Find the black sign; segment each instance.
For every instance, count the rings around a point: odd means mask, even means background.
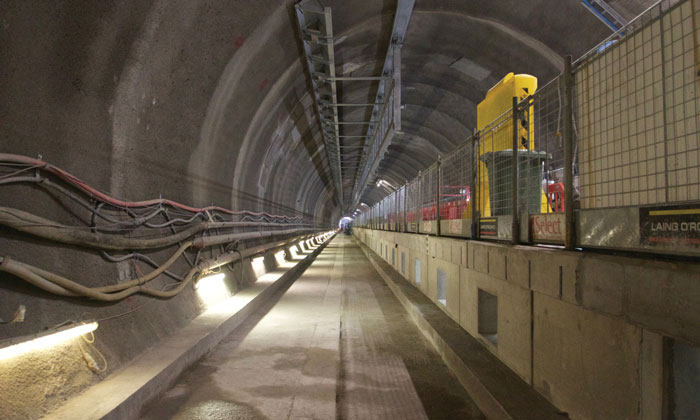
[[[480,237],[494,237],[494,238],[498,237],[498,218],[494,217],[490,218],[479,218],[479,233]]]
[[[653,245],[674,244],[700,246],[700,207],[697,205],[679,205],[675,206],[653,207],[643,207],[639,209],[640,237],[641,244],[646,245]]]

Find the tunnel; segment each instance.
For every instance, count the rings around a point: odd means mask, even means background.
[[[0,419],[53,419],[700,419],[700,0],[188,0],[56,1],[4,0],[0,4]]]

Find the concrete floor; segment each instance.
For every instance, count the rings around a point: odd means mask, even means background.
[[[404,310],[367,260],[353,239],[341,235],[336,237],[299,279],[272,298],[269,303],[245,322],[206,357],[182,376],[171,390],[144,411],[143,419],[263,419],[325,419],[332,418],[355,419],[398,419],[483,418],[476,406],[407,316]]]

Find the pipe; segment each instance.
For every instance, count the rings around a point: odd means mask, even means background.
[[[126,255],[120,256],[114,256],[109,254],[105,251],[101,251],[100,254],[103,258],[110,262],[116,263],[126,261],[132,259],[138,261],[142,261],[146,263],[154,268],[158,268],[159,264],[149,257],[143,254],[137,253],[131,253]],[[178,281],[182,281],[185,279],[178,275],[167,270],[162,273]],[[186,257],[186,254],[182,254]],[[190,261],[190,267],[192,264]]]
[[[8,257],[0,257],[0,271],[7,272],[16,276],[41,289],[54,294],[64,296],[78,296],[78,295],[41,277]]]
[[[117,207],[127,208],[146,207],[156,205],[166,205],[195,213],[203,213],[209,211],[217,211],[229,214],[236,215],[248,214],[257,216],[264,215],[277,218],[294,219],[288,216],[275,215],[265,212],[235,211],[216,206],[211,206],[200,208],[191,207],[168,199],[155,199],[133,202],[116,199],[88,185],[70,173],[41,160],[20,155],[12,154],[0,153],[0,162],[6,162],[22,164],[38,168],[48,172],[75,186],[87,194],[99,200]]]
[[[198,248],[203,248],[232,242],[237,240],[241,240],[267,237],[271,236],[292,234],[304,230],[316,230],[312,228],[303,228],[301,229],[293,229],[273,231],[262,231],[239,233],[224,235],[211,236],[195,238],[193,241],[194,246]]]
[[[194,241],[189,241],[182,244],[175,253],[173,253],[167,261],[149,273],[136,279],[126,282],[113,285],[100,287],[90,289],[97,292],[112,293],[143,285],[165,272],[167,268],[174,264],[177,259],[189,248],[194,245],[197,246]],[[254,232],[208,237],[204,239],[211,239],[221,241],[214,244],[227,243],[237,240],[243,240],[278,234],[283,234],[295,232],[297,230],[289,230],[285,231]],[[72,288],[71,284],[65,282],[64,278],[53,273],[45,271],[39,268],[21,263],[17,263],[13,261],[13,265],[20,264],[26,269],[55,283],[67,289],[80,294],[83,289]],[[204,245],[199,247],[206,247],[212,245]],[[200,263],[194,267],[200,267]],[[225,241],[221,242],[224,238]]]
[[[0,206],[0,224],[22,232],[57,242],[91,248],[107,250],[141,250],[167,247],[190,237],[208,227],[206,222],[196,224],[176,234],[160,238],[144,239],[117,237],[94,232],[76,230],[80,228],[63,225],[20,210]]]
[[[280,226],[286,224],[246,222],[200,222],[175,234],[164,237],[147,239],[117,237],[94,232],[79,230],[83,228],[63,225],[18,209],[14,209],[6,207],[0,207],[0,224],[22,232],[57,242],[79,246],[104,250],[144,250],[168,247],[188,238],[204,230],[220,228],[245,227]],[[232,240],[225,240],[216,244],[229,242]],[[250,232],[256,234],[269,232]],[[282,233],[291,233],[288,229]],[[233,237],[239,234],[225,235]],[[209,245],[197,245],[201,248]],[[292,232],[304,229],[293,229]],[[209,238],[218,238],[219,236],[207,237]]]
[[[133,220],[119,220],[113,219],[103,214],[97,210],[86,200],[73,193],[59,184],[51,182],[49,178],[38,176],[28,177],[15,177],[4,179],[0,179],[0,185],[15,183],[36,183],[43,187],[51,188],[63,194],[102,219],[119,226],[124,227],[135,227],[143,225],[152,228],[161,228],[170,226],[175,223],[180,223],[185,224],[190,223],[200,216],[206,218],[205,213],[196,213],[188,219],[184,219],[180,218],[169,220],[165,223],[157,224],[147,223],[150,219],[164,210],[162,207],[158,209],[144,220],[144,216],[137,217]],[[275,215],[267,216],[265,215],[255,216],[259,220],[264,220],[268,221],[278,219],[287,220],[286,224],[302,218],[300,216],[292,217]],[[248,212],[241,216],[243,220],[248,219],[256,221]],[[105,227],[97,227],[97,229],[105,231]]]
[[[194,278],[197,274],[208,271],[232,261],[237,253],[241,257],[237,258],[248,258],[261,252],[296,241],[298,237],[292,240],[280,241],[270,244],[262,245],[249,249],[227,253],[225,257],[218,256],[217,258],[203,261],[198,264],[189,271],[182,282],[174,289],[167,291],[155,290],[143,286],[139,279],[117,285],[95,288],[87,287],[59,275],[51,273],[36,267],[13,260],[8,257],[0,257],[0,270],[10,273],[48,292],[65,296],[82,296],[101,301],[110,302],[121,300],[136,293],[141,293],[160,298],[170,298],[180,293]],[[114,290],[117,293],[109,293]],[[175,256],[170,259],[174,261]]]
[[[24,177],[15,177],[3,179],[0,179],[0,185],[16,183],[20,183],[33,182],[38,183],[42,182],[42,178],[33,176],[28,176]]]

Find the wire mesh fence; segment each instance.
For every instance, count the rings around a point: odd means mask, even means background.
[[[564,183],[564,139],[562,134],[563,128],[563,103],[562,99],[563,77],[557,77],[546,85],[538,89],[534,95],[523,103],[519,119],[520,141],[529,152],[528,158],[519,158],[521,192],[519,196],[521,212],[526,212],[530,214],[545,213],[563,213],[565,208],[564,203],[565,188]]]
[[[699,156],[700,99],[698,88],[698,22],[700,11],[692,11],[692,0],[670,8],[670,2],[662,2],[634,21],[623,37],[612,38],[579,64],[575,74],[579,156],[580,207],[585,209],[659,204],[700,199]]]
[[[511,191],[512,183],[513,129],[512,110],[503,114],[481,130],[479,137],[479,144],[477,194],[478,209],[481,217],[508,215],[512,214],[512,195]]]
[[[382,221],[384,231],[389,229],[389,219],[391,208],[391,196],[387,196],[383,199],[382,216]]]
[[[437,216],[436,203],[437,177],[437,164],[434,164],[422,173],[421,180],[421,202],[420,200],[421,208],[420,221],[431,221],[436,220]]]
[[[417,224],[419,220],[420,194],[420,178],[417,177],[406,185],[406,223],[407,231],[412,232],[417,232]]]
[[[441,220],[451,220],[471,218],[471,187],[473,179],[472,144],[472,140],[470,139],[442,159],[440,167],[440,207],[439,211]]]
[[[407,187],[404,185],[399,188],[396,193],[397,194],[396,209],[397,218],[397,222],[396,231],[405,231],[405,217],[406,195],[406,191]]]
[[[394,204],[401,231],[437,233],[423,228],[420,221],[472,219],[481,232],[481,221],[512,215],[517,197],[517,213],[538,217],[549,225],[566,220],[566,226],[578,225],[579,243],[590,244],[587,240],[599,233],[604,247],[644,249],[644,217],[659,206],[681,208],[672,217],[700,211],[700,0],[662,0],[574,63],[572,86],[565,74],[559,76],[519,103],[517,115],[507,111],[475,134],[473,147],[468,141],[446,156],[439,165],[434,164],[400,189]],[[683,239],[699,254],[700,233]],[[573,151],[572,163],[566,160],[565,149],[567,138]],[[635,211],[609,216],[608,212],[631,208]],[[530,224],[528,240],[538,242]],[[499,240],[507,239],[495,225]],[[660,238],[669,243],[676,243],[674,238]],[[567,247],[576,244],[567,236]],[[571,168],[571,177],[564,174],[567,167]],[[603,213],[585,213],[605,208]],[[514,219],[511,227],[516,228],[519,221]],[[623,241],[614,239],[627,234]]]
[[[387,229],[392,231],[396,230],[397,217],[396,210],[397,196],[397,192],[394,192],[387,196],[388,201],[387,210],[387,225],[388,223]]]
[[[699,176],[700,156],[700,1],[691,0],[665,14],[661,22],[661,34],[664,65],[663,70],[663,82],[665,117],[665,133],[667,145],[666,155],[667,175],[667,202],[700,200],[700,180]]]

